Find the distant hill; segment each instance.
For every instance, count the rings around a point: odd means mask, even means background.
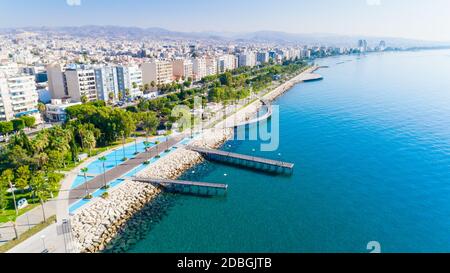
[[[317,34],[303,34],[289,33],[277,31],[261,31],[245,33],[215,32],[181,32],[173,31],[162,28],[148,28],[113,26],[100,26],[86,25],[88,26],[66,27],[29,27],[13,29],[0,29],[0,33],[7,34],[19,34],[24,32],[44,34],[49,34],[66,35],[78,37],[89,37],[141,39],[176,39],[199,40],[233,41],[250,42],[258,42],[284,44],[298,44],[340,46],[355,46],[359,39],[366,39],[371,46],[376,45],[383,39],[389,46],[398,47],[417,47],[448,46],[450,43],[426,41],[388,37],[352,36],[319,33]]]

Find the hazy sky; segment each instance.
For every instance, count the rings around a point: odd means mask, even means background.
[[[386,36],[442,41],[450,41],[450,0],[444,0],[164,0],[0,0],[0,27],[45,26],[73,26],[93,24],[98,25],[112,25],[150,27],[160,27],[180,31],[219,31],[242,32],[265,30],[273,30],[297,33],[329,33],[355,35]]]

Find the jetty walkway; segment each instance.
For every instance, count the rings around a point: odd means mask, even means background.
[[[185,148],[189,150],[194,151],[199,153],[208,160],[221,162],[232,165],[236,165],[248,168],[254,169],[265,172],[276,173],[293,174],[294,164],[286,162],[269,159],[234,153],[219,150],[202,148],[188,145]]]

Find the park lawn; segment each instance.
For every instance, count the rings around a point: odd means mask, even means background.
[[[16,217],[15,213],[15,209],[13,208],[11,209],[9,208],[4,211],[0,211],[0,224],[6,223],[12,220],[10,219]],[[29,204],[27,207],[20,210],[19,211],[19,216],[33,209],[39,205],[38,203],[34,204]]]
[[[28,202],[28,206],[24,208],[19,210],[19,214],[18,216],[22,215],[40,205],[40,203],[38,199],[37,198],[33,199],[32,194],[32,193],[28,191],[24,191],[22,192],[19,190],[15,192],[16,202],[22,198],[26,198]],[[5,223],[6,223],[12,220],[10,217],[15,218],[16,215],[13,200],[12,194],[7,194],[8,200],[8,204],[7,208],[3,211],[0,210],[0,224]],[[59,193],[59,188],[57,191],[53,192],[53,198],[57,197]],[[60,176],[60,180],[62,180],[64,176],[65,175],[59,174]]]

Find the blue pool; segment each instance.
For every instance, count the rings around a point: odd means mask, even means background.
[[[84,175],[81,175],[77,176],[75,180],[73,182],[71,186],[71,189],[77,188],[79,186],[84,184],[85,182],[85,180]],[[89,181],[95,177],[92,176],[86,176],[86,181]]]
[[[124,148],[122,147],[116,149],[105,156],[107,160],[105,162],[105,172],[123,163],[122,159],[125,157],[129,159],[135,157],[136,152],[140,153],[145,151],[145,146],[144,142],[140,142],[135,144],[133,143],[126,146]],[[87,166],[89,174],[93,174],[97,175],[103,173],[103,161],[97,160]],[[156,146],[152,142],[149,146],[150,147]]]

